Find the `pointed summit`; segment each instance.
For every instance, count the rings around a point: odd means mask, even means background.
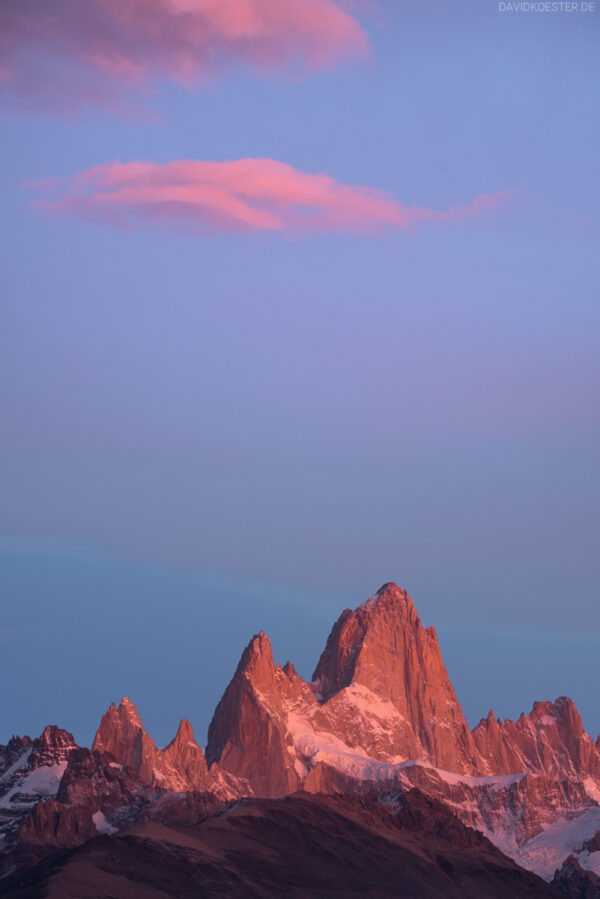
[[[37,747],[38,751],[42,752],[50,750],[65,750],[69,751],[76,746],[73,736],[67,731],[54,725],[47,725],[44,729],[37,742]]]
[[[134,769],[146,783],[153,783],[153,760],[156,749],[154,742],[144,729],[137,709],[128,697],[124,697],[117,708],[113,702],[102,719],[92,745],[94,751],[110,753],[119,763]]]
[[[391,703],[410,726],[415,738],[415,747],[420,757],[439,767],[467,773],[475,770],[478,753],[445,669],[434,628],[424,629],[409,594],[394,583],[386,583],[372,597],[352,611],[346,609],[335,624],[313,675],[313,686],[323,701],[331,698],[352,685],[364,686],[379,699]],[[398,748],[399,754],[410,752],[410,744]]]
[[[400,658],[401,643],[411,639],[422,627],[412,601],[405,590],[390,582],[383,585],[375,594],[352,611],[346,608],[333,627],[313,675],[313,684],[324,700],[353,682],[362,683],[375,691],[382,698],[389,699],[393,684],[393,678],[385,684],[385,670],[380,669],[379,660],[373,657],[369,663],[369,648]],[[367,670],[370,664],[373,669],[370,676]]]
[[[209,728],[206,758],[209,766],[219,762],[219,767],[249,781],[258,796],[279,796],[296,790],[300,783],[298,775],[294,770],[286,746],[286,729],[283,723],[282,691],[291,689],[291,679],[278,665],[275,669],[270,639],[262,631],[254,636],[244,651],[235,673],[216,709]]]
[[[121,717],[127,718],[141,727],[142,722],[137,708],[127,695],[121,699],[118,710]]]
[[[54,725],[45,726],[41,736],[34,741],[31,757],[31,765],[36,766],[57,764],[67,761],[72,751],[78,748],[71,733]]]
[[[189,721],[182,719],[178,728],[176,736],[161,752],[158,761],[160,768],[168,769],[172,772],[168,778],[171,785],[178,778],[187,785],[187,788],[198,788],[207,773],[207,766],[203,751],[194,738],[193,730]]]
[[[269,637],[261,630],[258,634],[253,636],[243,653],[239,663],[234,677],[243,676],[264,689],[271,689],[274,682],[274,662],[272,648]]]
[[[394,764],[416,758],[429,765],[465,774],[479,773],[481,760],[444,667],[434,628],[424,629],[407,591],[389,582],[355,610],[346,609],[334,625],[310,685],[299,678],[290,663],[274,666],[271,644],[263,632],[253,637],[244,651],[235,674],[215,712],[208,734],[207,762],[248,780],[257,796],[280,796],[299,788],[320,790],[334,778],[333,769],[369,768],[370,762]]]
[[[187,719],[182,719],[180,723],[175,737],[168,746],[177,745],[182,746],[190,742],[195,742],[192,725]]]
[[[93,743],[93,751],[109,753],[121,764],[134,769],[145,783],[175,790],[201,789],[207,768],[203,752],[194,739],[191,724],[185,719],[181,721],[175,738],[161,752],[145,730],[136,706],[126,697],[121,700],[118,708],[112,703],[102,719]]]
[[[390,606],[395,603],[409,605],[414,609],[412,601],[406,590],[402,589],[395,582],[385,582],[374,595],[362,603],[357,609],[362,609],[372,611],[381,604]]]

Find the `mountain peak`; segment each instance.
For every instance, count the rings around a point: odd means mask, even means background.
[[[239,662],[234,678],[245,677],[261,688],[266,689],[272,688],[275,676],[274,667],[274,661],[271,643],[269,637],[261,630],[258,634],[254,635],[246,647]]]
[[[207,772],[207,766],[203,752],[196,742],[191,723],[186,719],[181,719],[175,738],[161,751],[156,752],[153,759],[154,775],[165,778],[172,788],[176,787],[180,789],[199,789]]]
[[[347,609],[340,615],[331,632],[313,675],[313,683],[320,696],[325,699],[354,682],[361,683],[373,690],[382,698],[389,699],[390,682],[383,671],[383,677],[377,657],[381,652],[401,662],[404,644],[410,642],[420,634],[424,634],[437,645],[435,634],[424,631],[411,599],[407,592],[392,582],[387,582],[373,595],[354,610]]]
[[[190,722],[186,719],[182,719],[180,722],[175,739],[181,741],[194,741],[194,735],[192,726]]]
[[[284,669],[275,667],[270,639],[261,631],[251,639],[244,651],[235,673],[216,708],[208,732],[206,758],[210,771],[216,762],[221,769],[250,782],[255,793],[264,796],[280,796],[298,789],[301,780],[292,765],[286,743],[284,700],[288,690],[297,696],[301,690],[301,684],[289,662]],[[309,686],[303,685],[315,706],[317,706]]]
[[[379,588],[371,599],[385,599],[400,602],[410,601],[410,598],[406,590],[400,587],[394,582],[390,581],[385,583]]]
[[[437,766],[454,770],[471,770],[475,764],[476,752],[471,735],[445,669],[434,628],[424,629],[408,592],[388,581],[371,597],[353,611],[346,609],[335,623],[313,675],[313,689],[321,701],[326,701],[353,684],[365,687],[379,699],[391,703],[403,719],[410,723],[423,756]],[[449,739],[449,732],[454,732],[454,740]]]
[[[580,735],[584,733],[581,717],[573,701],[569,697],[561,696],[552,701],[535,701],[529,717],[532,721],[545,726],[553,724],[558,727],[569,729],[574,734]]]
[[[65,730],[55,725],[47,725],[39,738],[38,745],[38,749],[46,748],[67,747],[72,748],[76,745],[72,734]]]
[[[562,696],[553,701],[535,701],[529,715],[521,714],[516,722],[509,719],[496,721],[492,718],[482,719],[473,730],[475,744],[494,772],[506,774],[518,771],[555,776],[581,777],[585,776],[600,777],[600,761],[591,739],[585,732],[579,712],[570,698]]]
[[[167,746],[162,750],[163,754],[170,752],[175,752],[190,745],[198,748],[191,723],[186,719],[182,719],[179,725],[175,736]]]
[[[155,750],[154,743],[143,727],[137,708],[128,697],[123,697],[117,708],[113,702],[102,718],[92,745],[94,751],[109,753],[119,762],[136,770],[147,783],[152,781],[152,767],[148,760]]]
[[[153,740],[145,730],[136,707],[128,697],[123,697],[117,710],[113,702],[103,717],[93,742],[93,750],[110,754],[120,763],[135,770],[146,784],[157,784],[178,790],[197,789],[206,773],[206,764],[202,750],[195,741],[191,724],[184,718],[180,723],[175,738],[162,750],[158,749]]]
[[[386,582],[377,590],[375,594],[358,606],[354,611],[363,614],[385,609],[392,610],[395,606],[397,611],[404,609],[414,609],[412,601],[406,590],[399,587],[395,582]]]
[[[33,752],[32,756],[36,764],[55,764],[67,760],[70,754],[77,746],[71,733],[54,725],[48,725],[44,729],[39,738],[33,742]]]
[[[129,697],[123,697],[119,703],[118,712],[119,716],[123,718],[127,718],[132,721],[141,726],[141,718],[137,708],[133,702],[131,701]]]

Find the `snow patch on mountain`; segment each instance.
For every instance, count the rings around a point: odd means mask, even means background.
[[[581,867],[592,872],[600,877],[600,851],[596,851],[591,853],[587,850],[586,850],[577,855],[576,857]]]
[[[600,786],[597,781],[590,777],[586,777],[582,781],[587,794],[590,798],[596,802],[600,803]]]
[[[92,815],[92,820],[99,834],[108,835],[115,833],[117,830],[106,818],[100,810]]]
[[[13,808],[17,805],[32,805],[41,798],[47,798],[56,794],[68,763],[64,762],[59,764],[48,766],[42,766],[30,772],[27,776],[20,780],[6,793],[0,799],[0,808]]]
[[[589,853],[584,850],[584,843],[593,837],[600,828],[600,807],[595,806],[582,811],[579,815],[556,822],[524,845],[510,851],[497,843],[497,845],[523,867],[530,870],[549,881],[568,855],[574,854],[581,865],[600,874],[600,852]],[[599,866],[598,872],[595,866]]]
[[[18,758],[16,762],[5,771],[0,778],[0,787],[8,782],[16,772],[26,765],[32,752],[32,748],[29,748]]]
[[[492,787],[496,792],[505,788],[523,779],[526,775],[522,773],[506,775],[499,775],[473,776],[454,773],[437,768],[431,768],[443,781],[449,784],[463,784],[471,788],[478,787]]]

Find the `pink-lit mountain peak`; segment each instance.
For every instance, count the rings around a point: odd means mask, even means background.
[[[261,632],[246,647],[236,672],[216,710],[209,731],[207,758],[209,764],[216,762],[236,776],[250,780],[257,794],[280,795],[299,786],[319,762],[341,764],[340,753],[348,758],[358,753],[378,763],[420,758],[440,767],[465,773],[477,771],[479,761],[473,739],[447,675],[433,628],[424,629],[408,593],[390,582],[353,611],[347,608],[335,623],[310,685],[297,675],[291,664],[275,667],[269,639]],[[265,759],[272,771],[278,770],[277,776],[265,777]]]
[[[51,750],[64,750],[69,751],[76,745],[72,734],[65,730],[54,725],[47,725],[44,729],[38,741],[37,750],[40,753]]]
[[[142,722],[137,708],[129,697],[122,697],[117,707],[113,701],[110,705],[104,717],[112,722],[120,728],[132,728],[134,729],[143,728]]]
[[[168,745],[165,750],[172,746],[185,744],[195,740],[192,725],[187,719],[182,719],[179,725],[176,735]]]
[[[133,769],[145,784],[161,785],[174,789],[195,788],[206,774],[207,768],[202,749],[195,741],[191,724],[185,718],[180,722],[176,736],[163,750],[159,749],[144,728],[138,710],[129,698],[124,697],[117,708],[113,702],[102,719],[93,743],[93,750],[111,755],[121,764]]]
[[[353,611],[346,609],[335,623],[313,675],[313,683],[320,696],[325,699],[353,683],[363,684],[382,698],[393,701],[399,690],[405,694],[407,686],[412,688],[415,673],[424,666],[429,670],[423,685],[443,683],[444,690],[454,695],[443,664],[434,628],[424,629],[411,598],[405,590],[390,582],[385,584],[372,596]]]
[[[247,646],[242,656],[240,663],[240,667],[251,667],[260,663],[261,659],[264,662],[273,662],[273,653],[270,638],[261,630],[258,634],[254,635]]]
[[[473,728],[473,737],[478,750],[494,772],[506,774],[517,771],[524,771],[539,774],[549,774],[553,777],[563,776],[575,779],[588,777],[600,782],[600,757],[592,739],[585,731],[580,715],[573,701],[564,695],[553,701],[535,701],[529,715],[522,713],[516,721],[497,719],[492,711]]]
[[[412,600],[406,590],[400,587],[395,582],[386,582],[379,588],[373,596],[366,600],[357,607],[356,611],[363,610],[372,610],[379,607],[396,603],[414,607]]]
[[[128,697],[124,697],[117,708],[113,702],[102,718],[92,746],[93,750],[102,753],[108,753],[121,763],[138,771],[144,781],[151,782],[153,773],[152,758],[156,749],[154,742],[144,729],[137,709]]]
[[[274,684],[274,660],[271,642],[268,636],[261,630],[258,634],[254,635],[244,650],[233,679],[243,678],[252,682],[259,688],[266,691],[272,691]]]

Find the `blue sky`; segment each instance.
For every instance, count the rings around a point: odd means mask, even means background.
[[[535,700],[570,692],[592,734],[599,732],[591,653],[598,645],[598,383],[600,182],[597,175],[599,14],[506,14],[493,3],[407,2],[354,12],[369,40],[370,53],[298,75],[274,69],[260,75],[238,62],[190,90],[161,76],[142,96],[125,89],[126,107],[55,108],[5,96],[1,111],[3,196],[0,348],[2,421],[2,579],[9,631],[3,661],[15,683],[2,714],[8,731],[40,729],[49,711],[84,739],[109,701],[131,692],[160,741],[169,739],[174,696],[199,710],[180,709],[201,731],[242,647],[263,618],[303,673],[310,674],[330,625],[345,605],[355,605],[389,579],[409,589],[425,624],[436,624],[450,672],[472,722],[493,706],[498,714],[516,716]],[[240,160],[251,156],[281,161],[298,171],[389,192],[400,204],[434,210],[470,205],[477,195],[516,190],[508,200],[473,218],[362,233],[325,229],[313,233],[196,231],[143,220],[118,229],[105,221],[43,212],[28,182],[63,179],[113,161]],[[194,598],[194,626],[210,620],[210,639],[190,640],[168,624],[174,610]],[[171,634],[159,685],[153,673],[163,628]],[[215,577],[240,616],[211,601]],[[86,637],[65,636],[74,605]],[[490,671],[473,685],[467,654]],[[114,632],[123,601],[135,626]],[[47,580],[36,573],[41,545],[53,575]],[[91,642],[95,665],[74,679]],[[32,614],[46,631],[32,637]],[[153,637],[139,629],[147,614]]]

